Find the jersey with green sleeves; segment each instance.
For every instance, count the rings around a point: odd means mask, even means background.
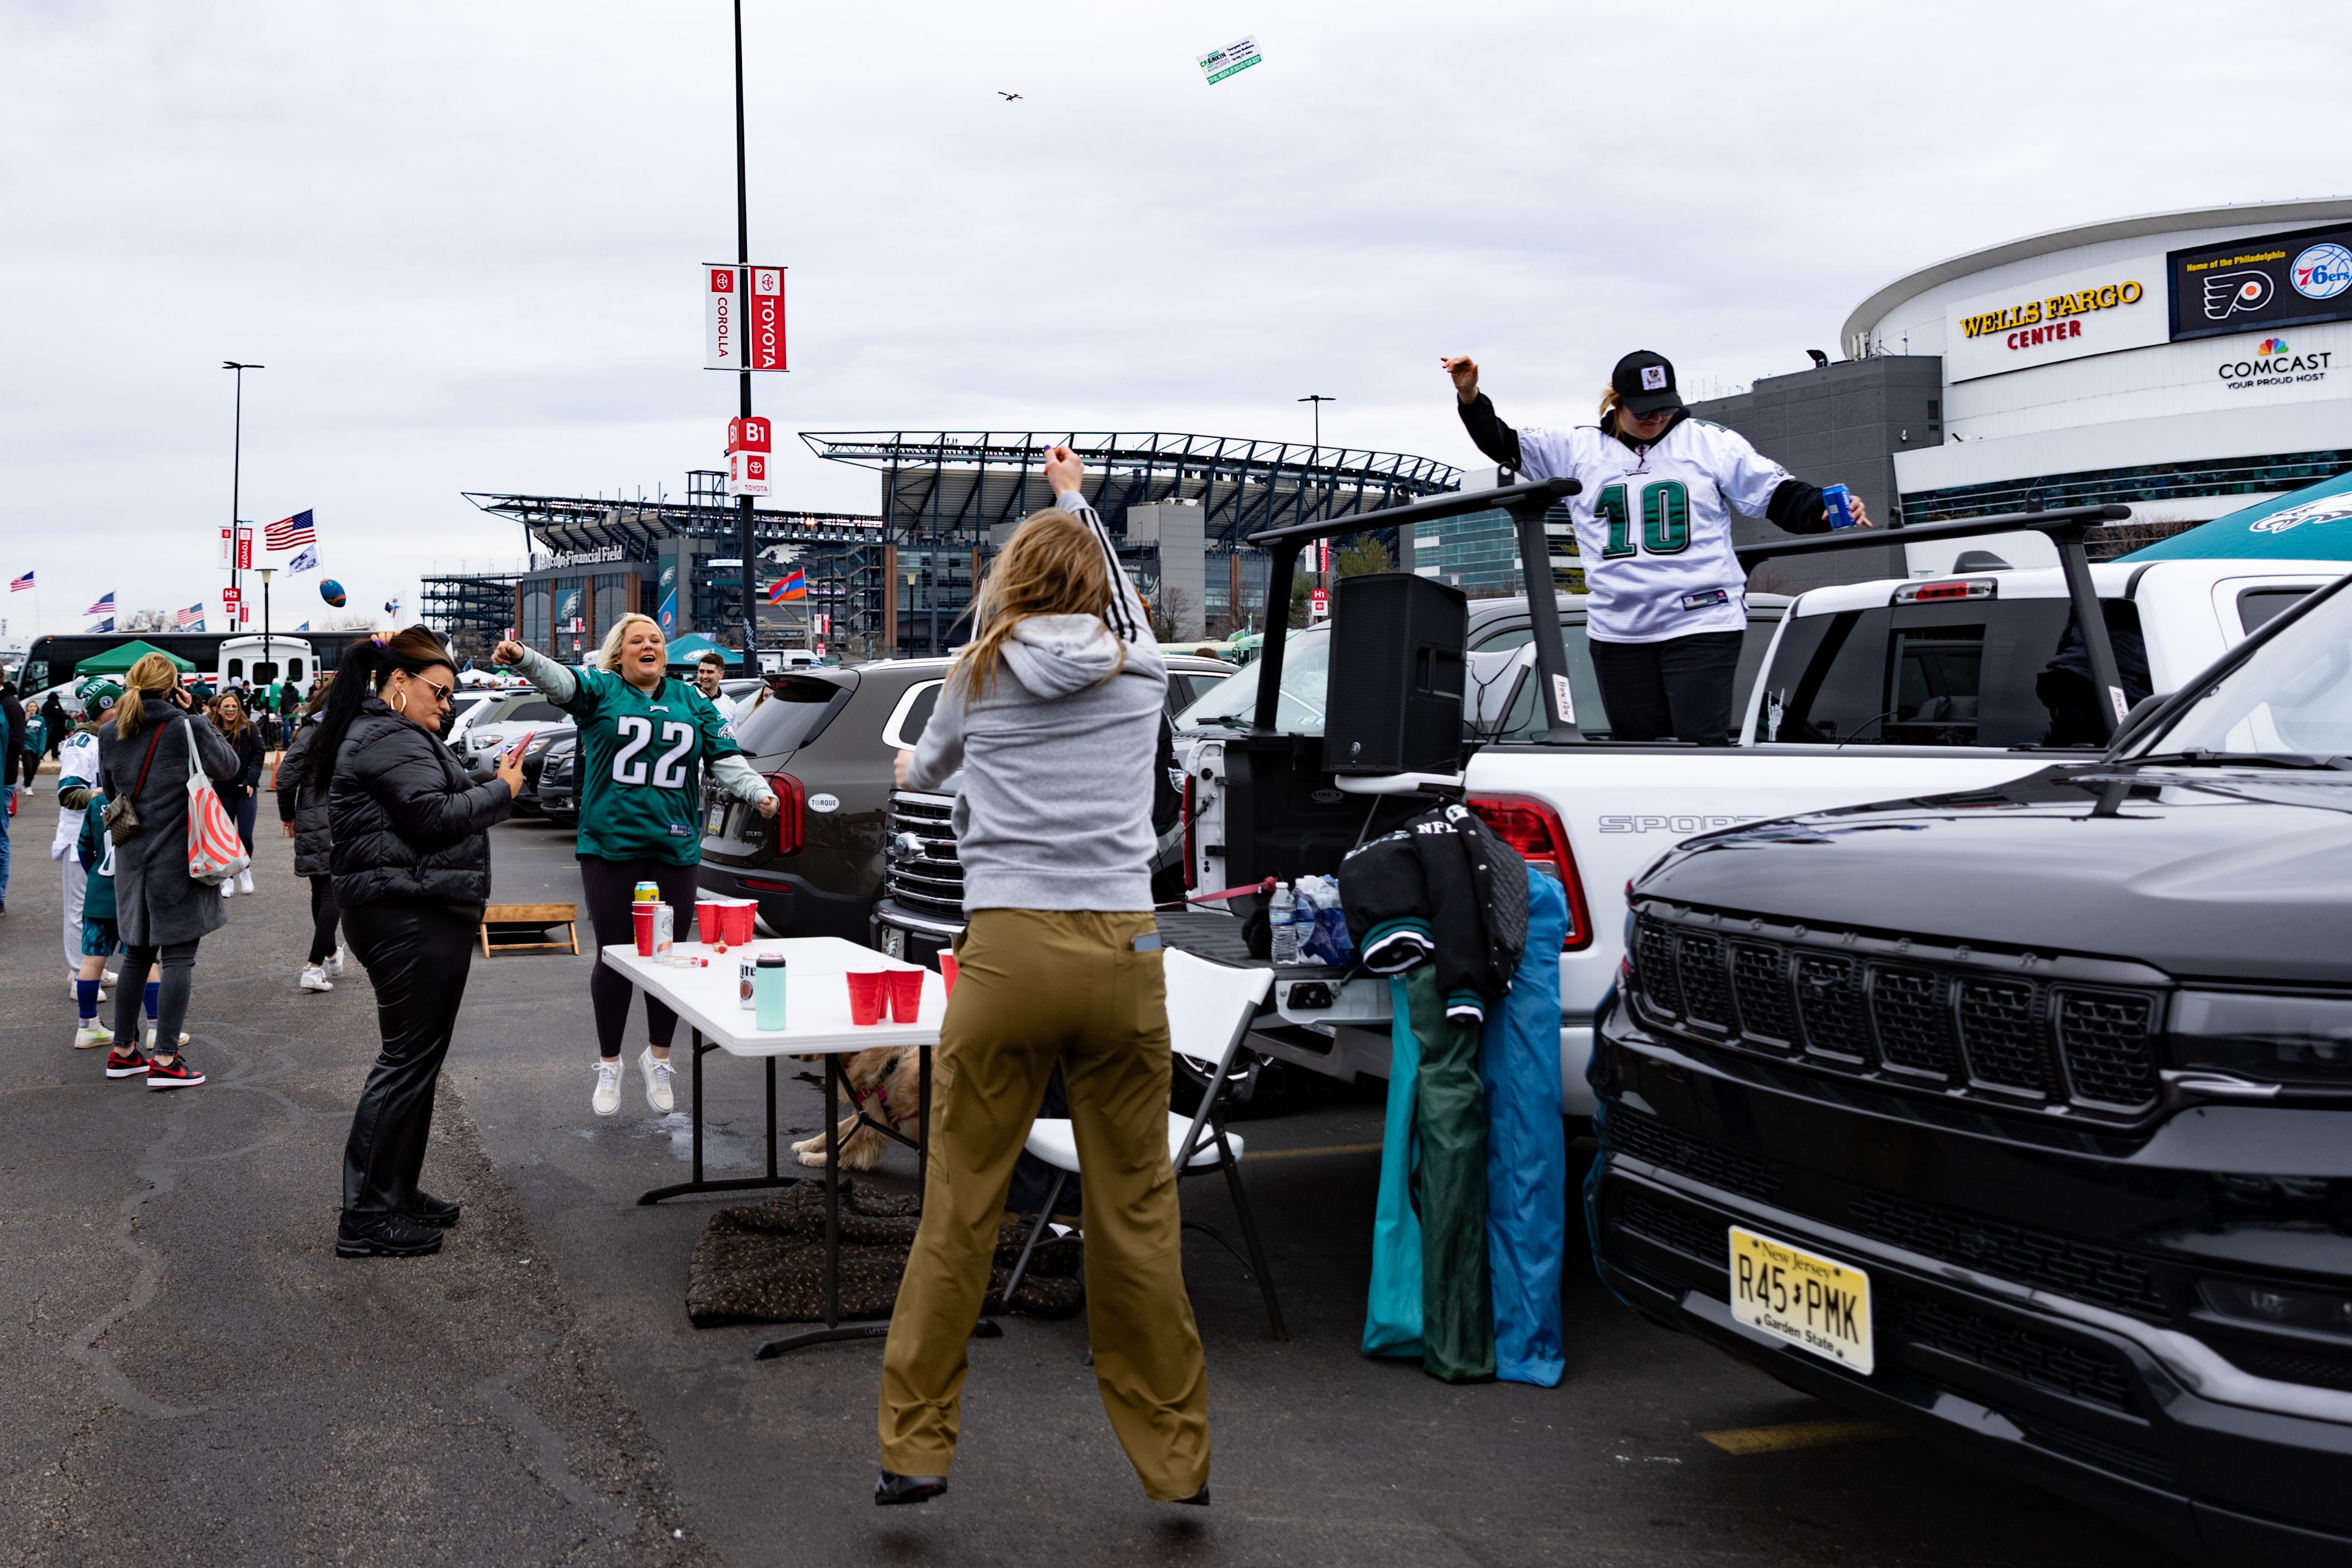
[[[703,773],[713,761],[739,750],[715,707],[691,685],[668,677],[650,695],[607,670],[578,670],[576,693],[564,708],[576,719],[579,740],[577,852],[608,860],[653,859],[684,866],[699,862],[699,810]]]

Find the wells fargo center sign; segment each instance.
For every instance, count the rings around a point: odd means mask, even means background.
[[[2088,356],[2165,343],[2171,336],[2165,293],[2166,256],[2154,253],[1954,302],[1948,308],[1945,352],[1948,380],[1957,382]]]

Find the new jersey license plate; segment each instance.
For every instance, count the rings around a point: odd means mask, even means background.
[[[1811,1353],[1867,1375],[1874,1367],[1868,1275],[1860,1269],[1733,1226],[1729,1230],[1730,1305],[1738,1321]]]
[[[714,800],[706,807],[704,830],[707,834],[717,836],[722,832],[727,812],[727,803],[723,800]]]

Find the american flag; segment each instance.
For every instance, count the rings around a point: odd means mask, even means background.
[[[205,605],[201,602],[176,612],[174,619],[177,627],[184,629],[201,624],[205,615]]]
[[[265,526],[264,538],[266,548],[272,552],[281,552],[310,547],[316,543],[312,510],[306,510]]]
[[[110,591],[82,612],[89,615],[112,616],[115,607],[115,593]]]
[[[30,570],[21,576],[12,580],[10,583],[10,591],[16,591],[35,589],[35,573]]]

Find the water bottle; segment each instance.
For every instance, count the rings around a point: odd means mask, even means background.
[[[1273,897],[1270,913],[1271,958],[1276,965],[1296,965],[1301,962],[1297,899],[1290,883],[1280,883]]]

